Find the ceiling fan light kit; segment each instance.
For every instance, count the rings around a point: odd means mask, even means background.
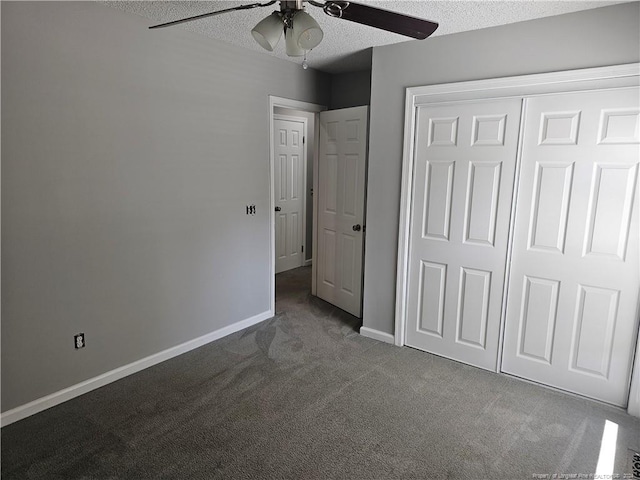
[[[269,51],[273,51],[284,31],[286,54],[291,57],[304,56],[307,51],[316,47],[321,41],[323,37],[323,31],[315,20],[303,10],[303,0],[296,1],[281,1],[281,12],[274,12],[256,25],[251,32],[255,40],[264,48]]]
[[[424,39],[431,35],[438,27],[438,23],[349,1],[331,0],[324,2],[313,0],[280,0],[280,11],[275,11],[257,24],[250,32],[258,44],[268,51],[273,51],[279,42],[284,32],[285,38],[285,49],[287,56],[294,57],[305,56],[303,68],[307,68],[306,53],[319,45],[323,38],[323,31],[313,17],[304,11],[305,1],[311,5],[322,9],[329,17],[346,20],[417,39]],[[151,26],[150,29],[162,28],[233,11],[265,7],[275,4],[276,0],[263,3],[252,3]]]
[[[259,45],[269,51],[273,51],[279,42],[283,32],[283,24],[282,19],[278,12],[275,12],[262,20],[251,30],[251,34]]]
[[[293,16],[293,34],[297,44],[301,49],[310,50],[319,45],[323,37],[323,32],[318,24],[310,15],[303,11],[297,11]]]
[[[298,44],[295,39],[295,34],[293,29],[289,28],[285,30],[285,42],[286,52],[287,56],[293,57],[297,57],[304,56],[306,52]]]

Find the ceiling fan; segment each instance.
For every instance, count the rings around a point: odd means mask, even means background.
[[[289,56],[306,56],[306,52],[314,48],[322,41],[323,32],[318,24],[304,9],[304,3],[320,8],[330,17],[351,21],[416,39],[424,39],[431,35],[438,27],[438,23],[350,1],[330,0],[323,2],[312,0],[280,0],[280,11],[275,11],[258,23],[251,32],[256,42],[269,51],[273,51],[284,32],[286,53]],[[238,6],[151,26],[150,29],[162,28],[230,12],[270,6],[278,2],[274,0],[263,3],[256,3]],[[302,66],[306,68],[306,61]]]

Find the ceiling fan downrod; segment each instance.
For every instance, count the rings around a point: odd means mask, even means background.
[[[291,1],[280,1],[280,12],[279,12],[286,29],[293,29],[293,17],[298,11],[303,10],[303,0],[293,0]]]
[[[281,0],[280,3],[280,8],[282,12],[291,10],[292,11],[296,11],[301,10],[305,7],[303,7],[304,0]]]

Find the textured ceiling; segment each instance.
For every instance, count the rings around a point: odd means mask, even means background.
[[[434,36],[478,29],[605,6],[626,1],[537,0],[483,1],[449,0],[441,1],[382,1],[361,0],[357,2],[438,22],[440,25]],[[325,33],[321,44],[308,54],[309,67],[331,73],[339,73],[370,69],[370,47],[412,40],[405,37],[347,21],[329,17],[319,8],[306,4],[306,9],[317,21]],[[273,52],[264,51],[253,39],[250,31],[259,21],[276,9],[277,4],[269,7],[232,12],[175,26],[169,28],[189,30],[218,40],[300,63],[303,59],[286,57],[283,39]],[[110,1],[100,2],[108,6],[148,18],[151,25],[254,2],[261,0],[240,1]],[[158,31],[149,31],[150,36]]]

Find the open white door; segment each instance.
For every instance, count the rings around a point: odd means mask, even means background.
[[[361,318],[362,273],[363,259],[365,183],[367,141],[367,121],[368,107],[364,106],[324,112],[320,113],[317,208],[317,258],[313,260],[316,273],[316,290],[317,296],[356,316]]]
[[[277,114],[274,118],[274,158],[275,216],[275,245],[276,249],[275,262],[275,272],[280,273],[303,265],[303,236],[305,205],[305,150],[304,142],[305,120],[284,117]]]

